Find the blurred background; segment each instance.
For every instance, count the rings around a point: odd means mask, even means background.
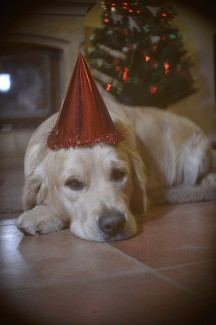
[[[216,147],[216,104],[215,100],[216,54],[216,31],[215,12],[211,1],[196,3],[192,1],[163,1],[159,0],[139,1],[86,1],[64,0],[10,1],[1,6],[0,19],[0,147],[1,165],[12,165],[23,159],[27,143],[34,129],[47,117],[59,110],[79,51],[83,52],[96,79],[121,102],[128,105],[157,106],[186,116],[199,125],[211,140],[212,144]]]

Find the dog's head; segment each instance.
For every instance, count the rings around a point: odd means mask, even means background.
[[[69,220],[72,233],[82,238],[90,240],[103,241],[119,240],[128,238],[133,236],[138,232],[138,227],[136,217],[137,212],[143,212],[146,204],[145,185],[145,177],[142,163],[138,155],[126,148],[123,142],[117,146],[98,145],[88,148],[73,148],[66,150],[50,151],[43,163],[42,179],[42,183],[38,192],[38,198],[50,206],[54,213],[64,220]]]
[[[53,212],[55,214],[65,221],[70,223],[70,228],[72,232],[79,237],[90,240],[103,241],[122,240],[136,235],[139,229],[138,221],[140,220],[139,216],[143,214],[146,208],[146,181],[144,165],[137,151],[136,144],[137,140],[132,127],[129,122],[122,124],[122,121],[127,121],[127,119],[122,111],[120,117],[114,114],[121,113],[115,106],[113,115],[117,128],[127,130],[127,136],[125,140],[116,145],[98,144],[86,147],[52,150],[46,147],[45,143],[40,141],[40,146],[36,145],[29,149],[26,170],[26,174],[31,174],[27,194],[28,198],[25,204],[25,209],[31,209],[36,205],[47,204]],[[37,134],[41,134],[50,126],[46,124],[44,128]]]

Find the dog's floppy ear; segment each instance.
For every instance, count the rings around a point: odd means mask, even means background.
[[[43,169],[42,165],[39,165],[39,166],[35,168],[33,172],[28,176],[26,177],[24,187],[22,202],[24,210],[29,210],[33,208],[37,205],[42,204],[45,200],[47,192],[46,180],[44,179],[43,174]]]
[[[133,181],[134,189],[131,199],[131,210],[136,214],[141,214],[145,212],[147,208],[147,203],[146,186],[146,182],[145,167],[139,155],[133,151],[129,151],[129,156],[131,161],[132,169],[132,177]]]
[[[41,205],[42,204],[46,201],[48,193],[48,182],[47,177],[48,171],[52,170],[54,158],[53,156],[54,154],[53,152],[49,152],[39,165],[38,164],[30,174],[26,176],[24,187],[24,190],[22,200],[24,210],[29,210],[33,208],[37,205]]]

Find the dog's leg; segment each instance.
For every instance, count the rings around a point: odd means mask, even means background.
[[[211,162],[210,167],[208,173],[201,178],[199,183],[203,186],[211,186],[209,187],[215,186],[216,188],[216,150],[212,150],[211,153]]]
[[[208,201],[216,201],[216,185],[198,185],[192,186],[180,185],[182,186],[175,187],[168,189],[164,189],[153,191],[148,193],[151,204],[158,205],[168,203],[174,204],[183,203],[201,202]]]
[[[24,213],[20,215],[17,221],[17,226],[23,233],[31,235],[42,234],[46,234],[59,231],[68,227],[68,225],[61,219],[54,214],[48,206],[44,205],[39,205],[30,210],[24,212]]]
[[[200,184],[203,178],[209,173],[214,171],[214,153],[207,138],[201,134],[196,134],[192,140],[191,145],[189,148],[189,153],[184,163],[183,174],[183,185],[193,185]]]
[[[215,186],[216,188],[216,173],[210,173],[206,175],[201,181],[201,185],[204,186]]]

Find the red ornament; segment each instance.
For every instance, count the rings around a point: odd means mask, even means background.
[[[110,145],[114,145],[125,139],[125,132],[116,129],[103,100],[99,92],[88,67],[81,53],[79,53],[72,77],[70,81],[66,96],[62,104],[58,118],[54,127],[50,132],[47,139],[47,144],[50,149],[57,150],[62,148],[67,149],[71,147],[88,146],[97,143],[106,143]]]
[[[168,63],[164,63],[164,73],[167,74],[168,74],[170,69],[170,65]]]
[[[151,86],[151,89],[150,90],[152,94],[156,94],[157,90],[158,90],[157,86]]]
[[[129,67],[128,69],[128,67],[125,67],[124,70],[122,77],[122,78],[125,82],[128,78]]]
[[[129,31],[126,29],[124,29],[124,33],[126,37],[127,36],[129,35]]]
[[[112,86],[111,82],[110,84],[109,82],[106,86],[106,90],[105,88],[106,91],[110,91],[110,90]]]

